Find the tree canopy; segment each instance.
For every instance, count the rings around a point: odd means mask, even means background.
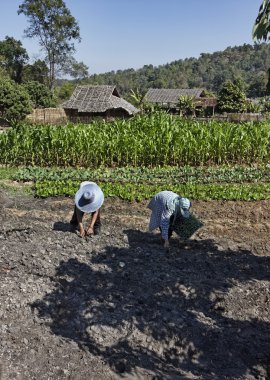
[[[56,106],[56,102],[51,92],[48,87],[43,84],[36,81],[29,81],[23,85],[30,97],[33,109],[34,108],[45,108],[54,107]]]
[[[26,49],[23,48],[21,41],[17,40],[12,37],[6,36],[4,40],[0,41],[0,66],[4,69],[11,79],[20,84],[22,80],[22,75],[23,67],[29,58]]]
[[[245,86],[245,92],[248,97],[259,97],[264,96],[270,64],[270,45],[264,43],[252,45],[248,43],[241,46],[229,47],[222,51],[218,51],[213,53],[202,53],[199,58],[188,58],[174,61],[161,66],[146,65],[139,69],[132,69],[113,71],[101,74],[92,75],[81,83],[97,85],[108,84],[114,85],[118,88],[121,95],[131,101],[130,93],[131,89],[140,91],[138,93],[146,93],[149,88],[204,88],[216,94],[220,91],[224,83],[228,80],[235,81],[233,80],[241,79]]]
[[[225,112],[242,112],[246,111],[247,106],[247,102],[245,93],[243,89],[243,85],[240,80],[231,81],[229,80],[224,83],[218,97],[218,107],[220,111]]]
[[[25,65],[23,68],[22,80],[24,83],[30,81],[36,81],[45,85],[48,85],[48,77],[49,71],[45,61],[39,59],[34,62],[35,63]]]
[[[65,61],[62,68],[63,73],[71,76],[72,78],[77,79],[83,79],[88,77],[88,67],[82,62],[77,62],[74,57],[70,57],[65,60]]]
[[[261,40],[266,41],[269,39],[270,27],[270,19],[269,21],[270,13],[270,0],[263,0],[263,1],[259,9],[259,11],[253,27],[252,34],[254,40]],[[266,85],[266,94],[270,96],[270,69],[268,69],[268,81]]]
[[[13,80],[5,79],[0,81],[0,117],[7,121],[9,123],[13,125],[24,119],[26,115],[30,113],[32,109],[30,96],[23,86],[15,83]]]
[[[24,31],[27,38],[38,38],[40,45],[46,56],[45,59],[49,67],[49,86],[52,90],[55,84],[56,74],[57,69],[61,69],[64,63],[75,51],[74,42],[75,40],[80,41],[80,34],[79,27],[75,18],[71,15],[70,11],[63,0],[24,0],[22,4],[19,7],[18,14],[24,14],[27,18],[30,26]]]
[[[270,0],[264,0],[261,5],[256,19],[253,28],[252,33],[254,41],[255,40],[262,40],[266,41],[269,39],[270,27],[270,22],[269,18],[270,14]]]

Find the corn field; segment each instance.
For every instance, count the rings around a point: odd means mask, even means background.
[[[150,115],[138,116],[128,120],[119,120],[109,123],[97,121],[87,125],[44,126],[23,126],[9,131],[0,135],[0,164],[16,166],[21,165],[80,167],[96,168],[102,166],[110,167],[143,166],[147,167],[191,165],[196,166],[214,164],[237,164],[268,163],[270,158],[270,125],[266,122],[256,122],[234,123],[213,121],[207,122],[192,120],[185,120],[162,112]]]

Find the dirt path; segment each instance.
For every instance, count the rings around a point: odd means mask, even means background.
[[[73,201],[68,198],[40,200],[29,197],[9,197],[1,193],[0,270],[0,379],[76,380],[89,379],[105,380],[114,379],[238,379],[270,379],[270,201],[254,202],[194,202],[194,210],[204,223],[204,227],[185,245],[174,236],[170,255],[165,255],[158,235],[147,233],[149,213],[145,202],[132,204],[115,199],[106,200],[103,209],[103,234],[97,237],[82,239],[70,231],[68,222],[72,213]]]

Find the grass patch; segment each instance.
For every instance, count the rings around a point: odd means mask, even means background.
[[[0,179],[0,190],[12,195],[16,194],[17,195],[34,195],[33,185],[29,184],[22,184],[14,183],[13,181]]]
[[[12,195],[16,194],[17,195],[33,195],[34,193],[33,184],[20,182],[21,183],[17,182],[14,181],[14,177],[18,171],[18,168],[14,167],[12,167],[0,166],[0,190],[4,192]]]
[[[12,180],[15,175],[18,171],[18,168],[14,167],[10,167],[0,166],[0,180]]]

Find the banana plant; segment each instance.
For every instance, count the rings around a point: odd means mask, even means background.
[[[192,96],[187,95],[183,95],[178,97],[178,104],[180,111],[180,116],[185,116],[191,113],[193,115],[191,116],[195,116],[195,108],[196,110],[195,102],[195,98]]]

